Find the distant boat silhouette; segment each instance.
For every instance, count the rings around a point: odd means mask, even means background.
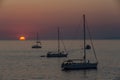
[[[59,28],[58,26],[58,48],[57,52],[51,52],[51,51],[47,53],[47,56],[45,57],[67,57],[68,53],[67,55],[66,49],[65,51],[60,51],[60,37],[59,32],[60,34]]]
[[[36,44],[32,46],[33,50],[34,48],[37,49],[42,48],[41,43],[38,38],[38,32],[36,35]]]
[[[83,22],[84,36],[84,50],[83,48],[84,52],[83,55],[84,53],[83,59],[71,59],[64,61],[61,65],[62,70],[80,70],[93,69],[97,69],[98,60],[97,59],[93,45],[92,41],[91,39],[91,43],[93,50],[96,60],[95,62],[90,62],[90,60],[87,60],[86,55],[86,50],[92,49],[91,48],[91,46],[90,45],[86,45],[86,32],[85,19],[85,15],[83,15]]]

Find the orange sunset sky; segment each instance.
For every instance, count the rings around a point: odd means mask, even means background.
[[[60,26],[62,30],[62,34],[64,39],[74,39],[78,38],[78,34],[81,34],[82,24],[82,15],[85,14],[86,14],[86,16],[87,22],[94,38],[98,39],[113,38],[120,38],[120,30],[120,2],[117,0],[3,0],[1,1],[0,2],[0,39],[18,39],[18,37],[22,35],[27,37],[25,38],[28,39],[34,39],[36,31],[37,32],[39,32],[39,38],[42,39],[55,39],[57,35],[56,34],[56,30],[58,26]]]

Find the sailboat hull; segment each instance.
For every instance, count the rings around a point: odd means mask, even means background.
[[[67,57],[68,54],[58,53],[49,53],[48,52],[47,57]]]
[[[31,47],[33,48],[43,48],[41,46],[35,45],[33,46]]]
[[[64,64],[64,62],[61,67],[62,67],[62,70],[80,70],[93,69],[97,69],[97,63],[68,63]]]

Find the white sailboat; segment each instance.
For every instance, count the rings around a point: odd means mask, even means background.
[[[37,32],[36,40],[36,44],[32,46],[33,49],[37,49],[42,48],[41,43],[38,38],[38,34]]]
[[[60,32],[59,27],[58,28],[58,48],[57,52],[52,52],[52,51],[47,53],[47,56],[45,57],[67,57],[68,53],[67,55],[66,49],[65,51],[61,51],[60,48],[60,34],[59,36]]]
[[[91,44],[92,46],[96,61],[94,62],[92,62],[86,58],[86,51],[87,49],[91,49],[91,46],[86,44],[86,30],[85,19],[85,15],[83,15],[83,22],[84,36],[84,49],[83,47],[84,52],[83,55],[84,53],[83,59],[70,59],[63,62],[61,66],[62,70],[80,70],[93,69],[97,69],[98,62],[95,52],[93,45],[93,43]],[[92,42],[92,41],[91,40],[91,42]]]

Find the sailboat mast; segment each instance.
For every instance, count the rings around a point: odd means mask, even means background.
[[[58,54],[60,51],[60,41],[59,30],[59,26],[58,28]]]
[[[36,42],[38,46],[38,33],[37,31],[36,38]]]
[[[38,43],[38,31],[37,34],[36,40]]]
[[[85,25],[86,27],[85,22],[85,14],[83,14],[83,23],[84,35],[84,60],[86,63],[86,51],[85,47],[86,43],[86,30]]]

